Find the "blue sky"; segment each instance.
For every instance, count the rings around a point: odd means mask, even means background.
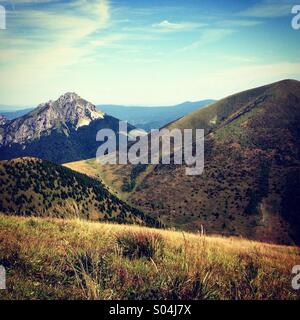
[[[7,30],[0,30],[0,104],[23,105],[34,105],[57,97],[67,91],[74,91],[94,103],[108,103],[142,105],[164,105],[209,98],[217,99],[242,90],[287,78],[300,79],[300,30],[293,30],[291,26],[292,15],[290,10],[296,1],[282,0],[237,1],[233,0],[75,0],[35,0],[0,1],[7,10]]]

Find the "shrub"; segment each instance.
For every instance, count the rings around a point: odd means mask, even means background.
[[[165,243],[163,238],[160,234],[148,232],[128,232],[117,235],[117,246],[121,249],[122,255],[131,259],[138,258],[147,257],[145,258],[151,259],[155,257],[159,257],[163,256]]]

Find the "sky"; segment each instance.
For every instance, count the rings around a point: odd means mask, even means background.
[[[51,99],[56,99],[66,92],[74,92],[95,104],[150,105],[167,105],[210,98],[218,99],[243,90],[288,78],[300,79],[300,30],[294,30],[290,24],[294,16],[291,10],[296,1],[284,0],[159,0],[34,0],[0,1],[6,12],[6,30],[0,30],[0,104],[5,105],[33,106]]]

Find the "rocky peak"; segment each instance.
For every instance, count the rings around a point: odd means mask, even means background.
[[[63,104],[72,103],[73,101],[82,100],[80,96],[73,92],[74,93],[70,92],[68,92],[60,96],[58,100],[56,100]]]
[[[93,120],[104,118],[104,113],[96,109],[95,105],[83,99],[75,93],[66,93],[58,98],[55,102],[51,100],[46,103],[40,105],[30,113],[11,122],[9,126],[6,128],[6,132],[3,144],[21,143],[38,138],[43,135],[48,134],[55,129],[62,130],[67,135],[70,130],[76,130],[80,127],[89,125]]]
[[[47,118],[50,119],[54,116],[58,120],[74,127],[77,129],[82,126],[87,125],[92,121],[101,118],[103,118],[104,114],[103,112],[97,110],[95,106],[89,102],[83,99],[75,93],[70,93],[70,92],[61,96],[55,101],[50,101],[45,104],[40,106],[40,109],[47,113]]]

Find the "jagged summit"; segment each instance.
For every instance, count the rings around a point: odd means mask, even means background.
[[[80,127],[89,125],[93,121],[99,119],[103,119],[104,113],[96,109],[95,105],[83,99],[75,93],[68,92],[61,96],[55,101],[51,100],[45,103],[41,104],[31,112],[21,117],[14,120],[5,126],[5,134],[0,144],[4,145],[8,145],[12,143],[22,143],[31,139],[39,138],[41,136],[47,134],[55,129],[62,129],[67,134],[72,129],[76,130]]]
[[[46,104],[49,108],[57,112],[58,116],[62,121],[69,122],[77,128],[86,125],[90,124],[91,121],[101,118],[103,118],[104,114],[103,112],[97,110],[95,106],[91,103],[81,98],[78,94],[69,92],[61,96],[55,101],[51,101]]]
[[[119,129],[119,120],[97,109],[95,105],[82,98],[77,94],[73,92],[67,92],[54,101],[51,100],[41,104],[36,108],[27,114],[1,126],[0,129],[0,160],[7,160],[19,157],[32,156],[58,163],[65,163],[95,157],[98,147],[102,143],[96,140],[97,133],[102,129],[110,129],[117,133]],[[135,128],[129,125],[127,130],[131,131]]]
[[[73,92],[66,92],[66,93],[60,96],[57,101],[61,102],[62,103],[72,103],[74,101],[83,100],[77,93]]]
[[[75,92],[66,92],[66,93],[60,96],[60,98],[66,98],[77,99],[81,99],[81,97]]]

